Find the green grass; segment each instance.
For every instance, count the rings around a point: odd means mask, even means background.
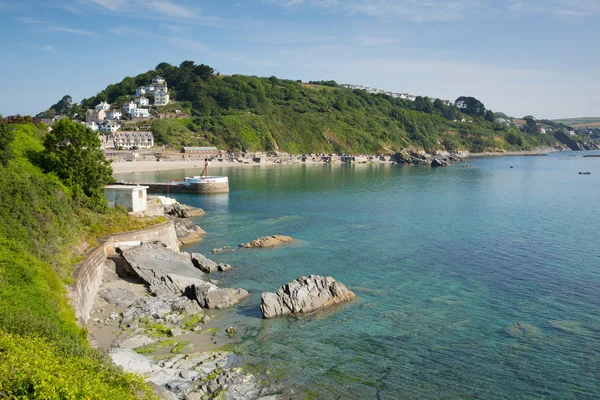
[[[133,399],[148,397],[145,392],[152,393],[142,383],[140,379],[121,372],[99,352],[90,348],[87,342],[87,332],[78,326],[67,297],[65,283],[70,281],[74,264],[82,259],[83,252],[96,237],[125,230],[141,228],[160,221],[133,219],[121,210],[91,211],[85,204],[75,201],[60,180],[51,174],[45,174],[35,165],[42,148],[41,142],[46,128],[29,124],[16,125],[15,139],[12,145],[15,157],[7,166],[0,165],[0,268],[0,393],[6,398],[95,398]]]

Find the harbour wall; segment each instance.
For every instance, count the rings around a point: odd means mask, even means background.
[[[121,246],[133,246],[138,245],[142,242],[160,241],[173,251],[179,251],[178,241],[173,221],[169,221],[146,229],[119,234],[102,239],[101,244],[88,252],[84,260],[76,265],[73,276],[74,282],[68,286],[68,294],[79,324],[84,327],[89,319],[96,295],[102,282],[103,272],[103,266],[108,256],[115,253],[115,249]]]

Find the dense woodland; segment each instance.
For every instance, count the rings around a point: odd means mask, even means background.
[[[476,98],[464,96],[459,98],[451,105],[425,97],[417,97],[414,102],[379,94],[370,94],[365,91],[342,88],[334,81],[304,83],[296,81],[240,75],[222,76],[206,65],[197,65],[192,61],[184,61],[179,67],[161,62],[155,69],[134,77],[128,77],[78,104],[71,104],[71,98],[67,95],[44,114],[63,113],[81,118],[87,108],[92,108],[101,101],[107,101],[117,108],[131,100],[137,86],[149,84],[156,75],[164,77],[168,84],[172,102],[160,112],[180,110],[191,117],[185,118],[155,121],[152,126],[157,143],[170,145],[175,148],[185,145],[213,145],[231,150],[278,150],[293,153],[372,153],[393,152],[403,148],[421,148],[427,151],[442,150],[469,150],[474,151],[526,149],[542,145],[556,145],[552,135],[541,135],[536,132],[523,132],[515,127],[507,127],[494,122],[494,113]]]

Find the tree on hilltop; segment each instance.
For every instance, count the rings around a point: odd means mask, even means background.
[[[486,113],[486,108],[482,102],[473,97],[461,96],[455,102],[455,106],[463,113],[472,116],[477,116],[484,117]]]
[[[52,131],[48,132],[44,139],[44,149],[41,159],[42,168],[47,172],[54,172],[70,190],[74,198],[87,198],[95,205],[105,205],[103,190],[106,184],[112,181],[112,170],[101,149],[101,141],[97,134],[80,123],[64,118],[54,124]]]

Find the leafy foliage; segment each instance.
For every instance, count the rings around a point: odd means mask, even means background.
[[[11,147],[14,137],[13,127],[8,124],[4,122],[0,121],[0,164],[6,167],[8,163],[13,157],[13,153]]]
[[[112,180],[112,170],[101,149],[101,143],[97,134],[83,125],[65,118],[55,124],[52,131],[45,136],[44,143],[45,150],[42,154],[42,166],[46,171],[55,173],[71,191],[73,197],[87,197],[97,204],[103,204],[103,190],[105,185]]]
[[[78,327],[66,295],[65,282],[69,281],[73,265],[81,256],[73,251],[84,241],[91,243],[93,238],[130,228],[135,229],[156,221],[142,222],[129,216],[121,210],[108,210],[98,213],[72,199],[67,188],[55,174],[45,174],[36,164],[45,150],[43,144],[46,126],[29,123],[11,124],[14,138],[10,146],[14,156],[4,165],[0,164],[0,270],[0,397],[42,399],[64,398],[131,399],[151,396],[151,391],[137,378],[122,373],[97,351],[88,347],[86,332]]]
[[[81,109],[92,108],[101,101],[107,101],[117,108],[131,99],[137,86],[149,84],[156,75],[164,77],[169,87],[170,98],[176,102],[163,110],[179,109],[193,118],[174,121],[155,121],[152,127],[157,144],[166,144],[174,148],[193,145],[210,145],[231,150],[279,150],[294,153],[335,152],[360,153],[394,152],[404,148],[422,148],[426,150],[463,150],[480,151],[525,149],[543,144],[549,140],[527,133],[520,145],[508,141],[509,134],[519,135],[517,128],[499,125],[494,122],[494,113],[486,109],[482,102],[472,97],[459,97],[454,105],[419,96],[414,102],[381,94],[370,94],[365,91],[342,88],[334,81],[313,81],[308,84],[274,77],[264,78],[239,75],[219,76],[208,66],[185,60],[178,67],[162,62],[153,70],[134,77],[127,77],[118,84],[110,85],[96,96],[83,100]]]

